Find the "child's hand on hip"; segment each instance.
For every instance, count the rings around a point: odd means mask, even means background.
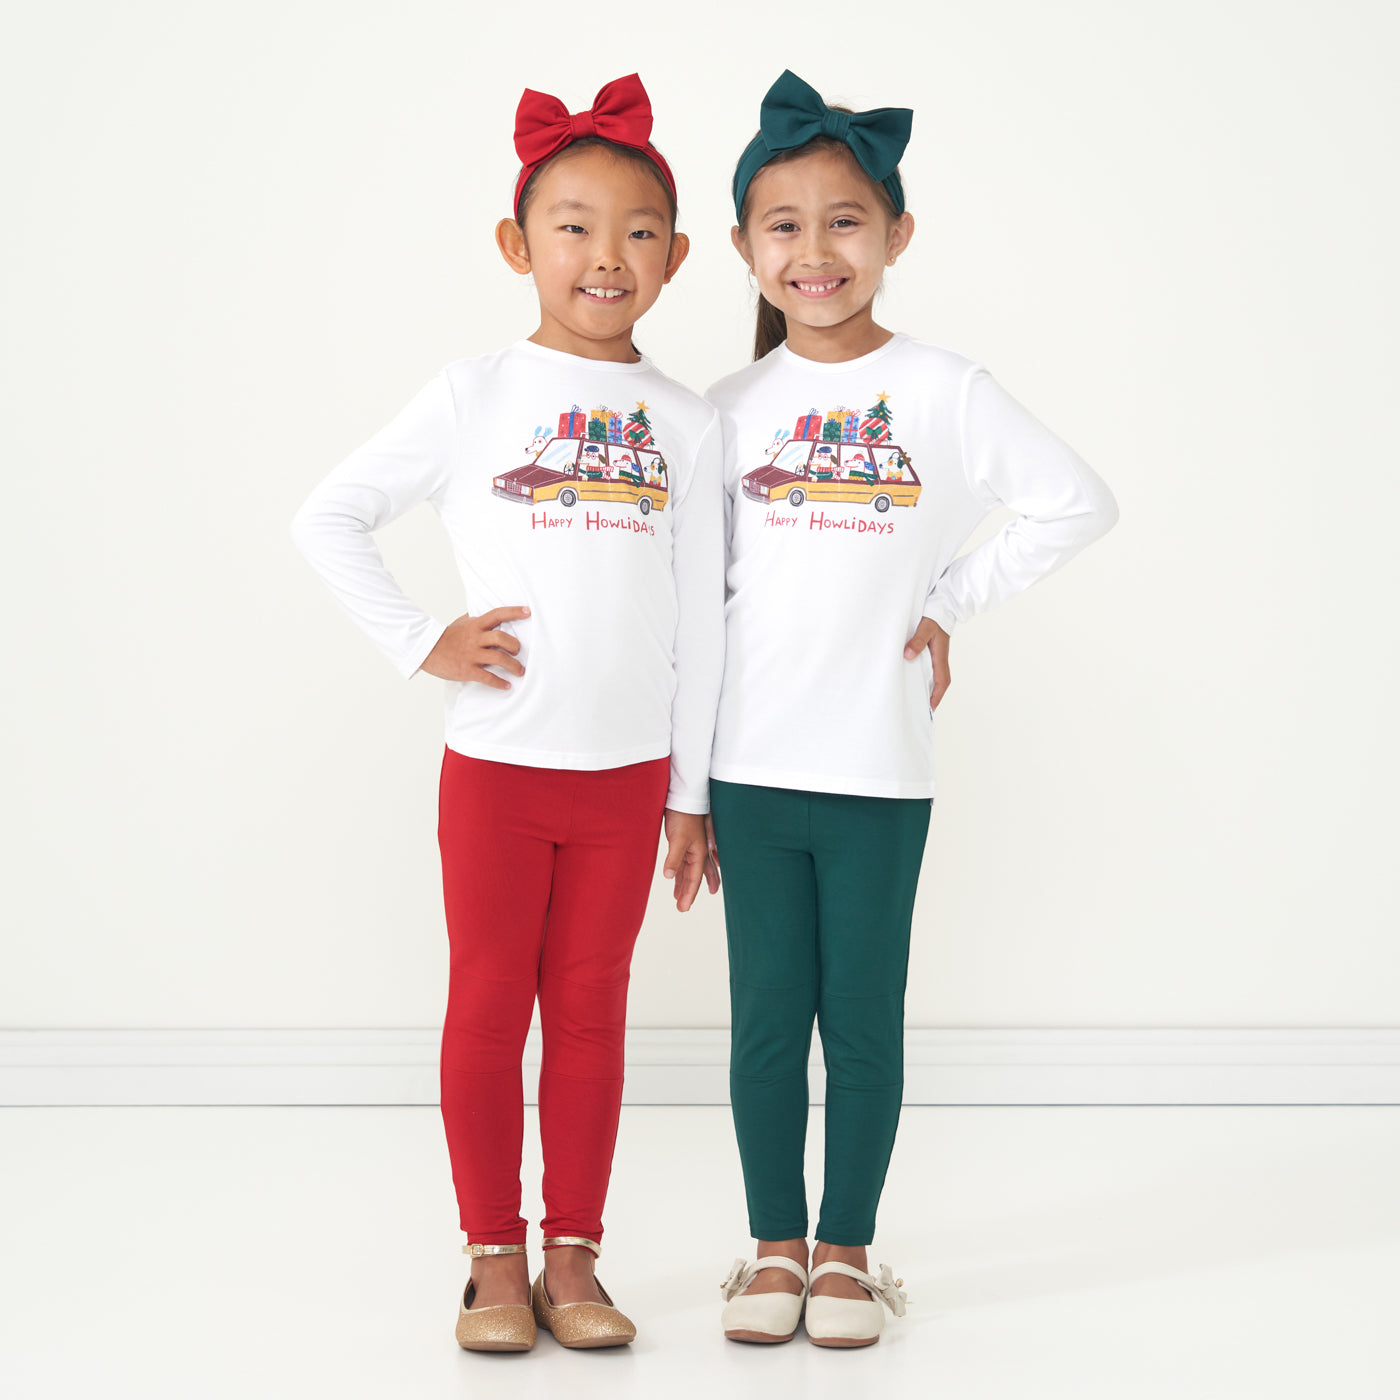
[[[949,661],[950,635],[933,619],[924,617],[903,651],[905,660],[914,660],[927,645],[933,668],[933,685],[930,695],[930,709],[935,711],[951,684]]]
[[[667,808],[664,817],[664,830],[668,846],[663,868],[664,878],[674,878],[674,892],[678,911],[687,912],[698,893],[703,875],[709,878],[711,894],[718,888],[718,870],[711,875],[707,868],[709,857],[705,816]]]
[[[511,689],[511,683],[487,670],[487,666],[494,666],[520,676],[524,676],[524,667],[516,658],[521,643],[511,634],[497,629],[501,623],[526,618],[530,615],[529,607],[502,607],[476,617],[464,614],[450,623],[420,668],[429,674],[446,680],[481,683],[499,689]]]

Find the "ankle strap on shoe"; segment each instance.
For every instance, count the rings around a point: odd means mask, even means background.
[[[509,1244],[491,1244],[471,1243],[462,1245],[462,1252],[474,1258],[493,1255],[506,1255],[523,1253],[527,1250],[524,1242]]]
[[[584,1247],[592,1251],[595,1257],[599,1256],[602,1248],[598,1242],[584,1237],[545,1237],[542,1244],[545,1249],[560,1247],[575,1246]]]
[[[908,1299],[902,1288],[903,1278],[896,1279],[888,1265],[881,1264],[879,1276],[873,1276],[855,1267],[839,1261],[831,1260],[813,1268],[810,1282],[815,1283],[820,1277],[831,1274],[839,1274],[852,1278],[876,1300],[884,1303],[897,1316],[904,1316]]]
[[[720,1284],[722,1296],[726,1302],[739,1293],[744,1292],[760,1270],[772,1267],[782,1268],[794,1274],[803,1285],[804,1293],[808,1285],[808,1274],[801,1264],[785,1256],[762,1256],[752,1263],[736,1258],[729,1274]]]
[[[808,1272],[800,1263],[785,1256],[775,1255],[757,1257],[753,1265],[754,1272],[767,1268],[776,1267],[783,1268],[797,1276],[804,1285],[808,1282]]]

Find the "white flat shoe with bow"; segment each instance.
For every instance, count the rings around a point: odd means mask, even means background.
[[[732,1340],[757,1343],[779,1343],[792,1340],[801,1317],[809,1283],[807,1271],[795,1261],[782,1256],[764,1256],[751,1263],[736,1258],[728,1276],[720,1286],[726,1304],[721,1319],[725,1336]],[[800,1293],[775,1292],[754,1295],[745,1292],[759,1271],[771,1267],[783,1268],[794,1274],[802,1285]]]
[[[827,1261],[811,1271],[809,1286],[824,1275],[838,1273],[854,1279],[870,1296],[869,1301],[827,1296],[809,1296],[806,1301],[805,1323],[809,1339],[814,1345],[833,1347],[854,1347],[870,1345],[879,1341],[885,1318],[886,1306],[896,1316],[905,1316],[907,1297],[902,1290],[903,1279],[894,1279],[889,1266],[882,1264],[877,1278],[850,1265],[836,1261]]]

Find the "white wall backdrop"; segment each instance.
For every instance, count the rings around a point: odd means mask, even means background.
[[[434,846],[439,684],[402,681],[334,606],[288,542],[288,519],[308,488],[446,361],[495,348],[533,329],[533,293],[503,266],[490,237],[513,188],[512,111],[526,84],[584,107],[602,81],[637,68],[650,89],[695,252],[637,338],[666,371],[699,389],[745,360],[751,317],[744,269],[728,245],[728,179],[768,83],[788,64],[834,100],[917,109],[904,175],[919,232],[887,287],[882,320],[974,356],[1098,467],[1120,496],[1121,526],[1063,573],[954,637],[952,693],[938,714],[941,783],[917,919],[908,1019],[925,1027],[1365,1027],[1397,1024],[1396,732],[1397,299],[1396,10],[1382,3],[1065,3],[705,5],[600,12],[539,0],[525,14],[468,3],[220,3],[26,6],[0,47],[4,203],[5,807],[0,1024],[15,1027],[431,1027],[440,1014],[447,961]],[[727,1017],[719,901],[679,918],[658,883],[635,965],[633,1025],[719,1027]],[[457,584],[434,516],[424,509],[385,532],[383,549],[407,586],[444,617],[459,612]]]

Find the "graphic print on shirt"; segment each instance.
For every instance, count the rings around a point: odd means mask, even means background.
[[[892,505],[916,507],[922,488],[908,452],[891,440],[892,420],[888,393],[881,390],[875,404],[862,416],[842,406],[822,413],[814,407],[798,417],[793,431],[778,429],[768,449],[769,463],[742,477],[742,491],[750,499],[768,506],[783,501],[795,509],[807,501],[867,505],[884,515]]]
[[[646,403],[639,401],[627,417],[603,405],[584,413],[576,403],[558,415],[557,432],[550,434],[544,425],[537,426],[524,455],[530,459],[523,465],[493,479],[492,494],[503,499],[534,507],[551,501],[570,509],[581,501],[634,506],[643,517],[666,508],[669,481],[667,463],[654,443]]]

